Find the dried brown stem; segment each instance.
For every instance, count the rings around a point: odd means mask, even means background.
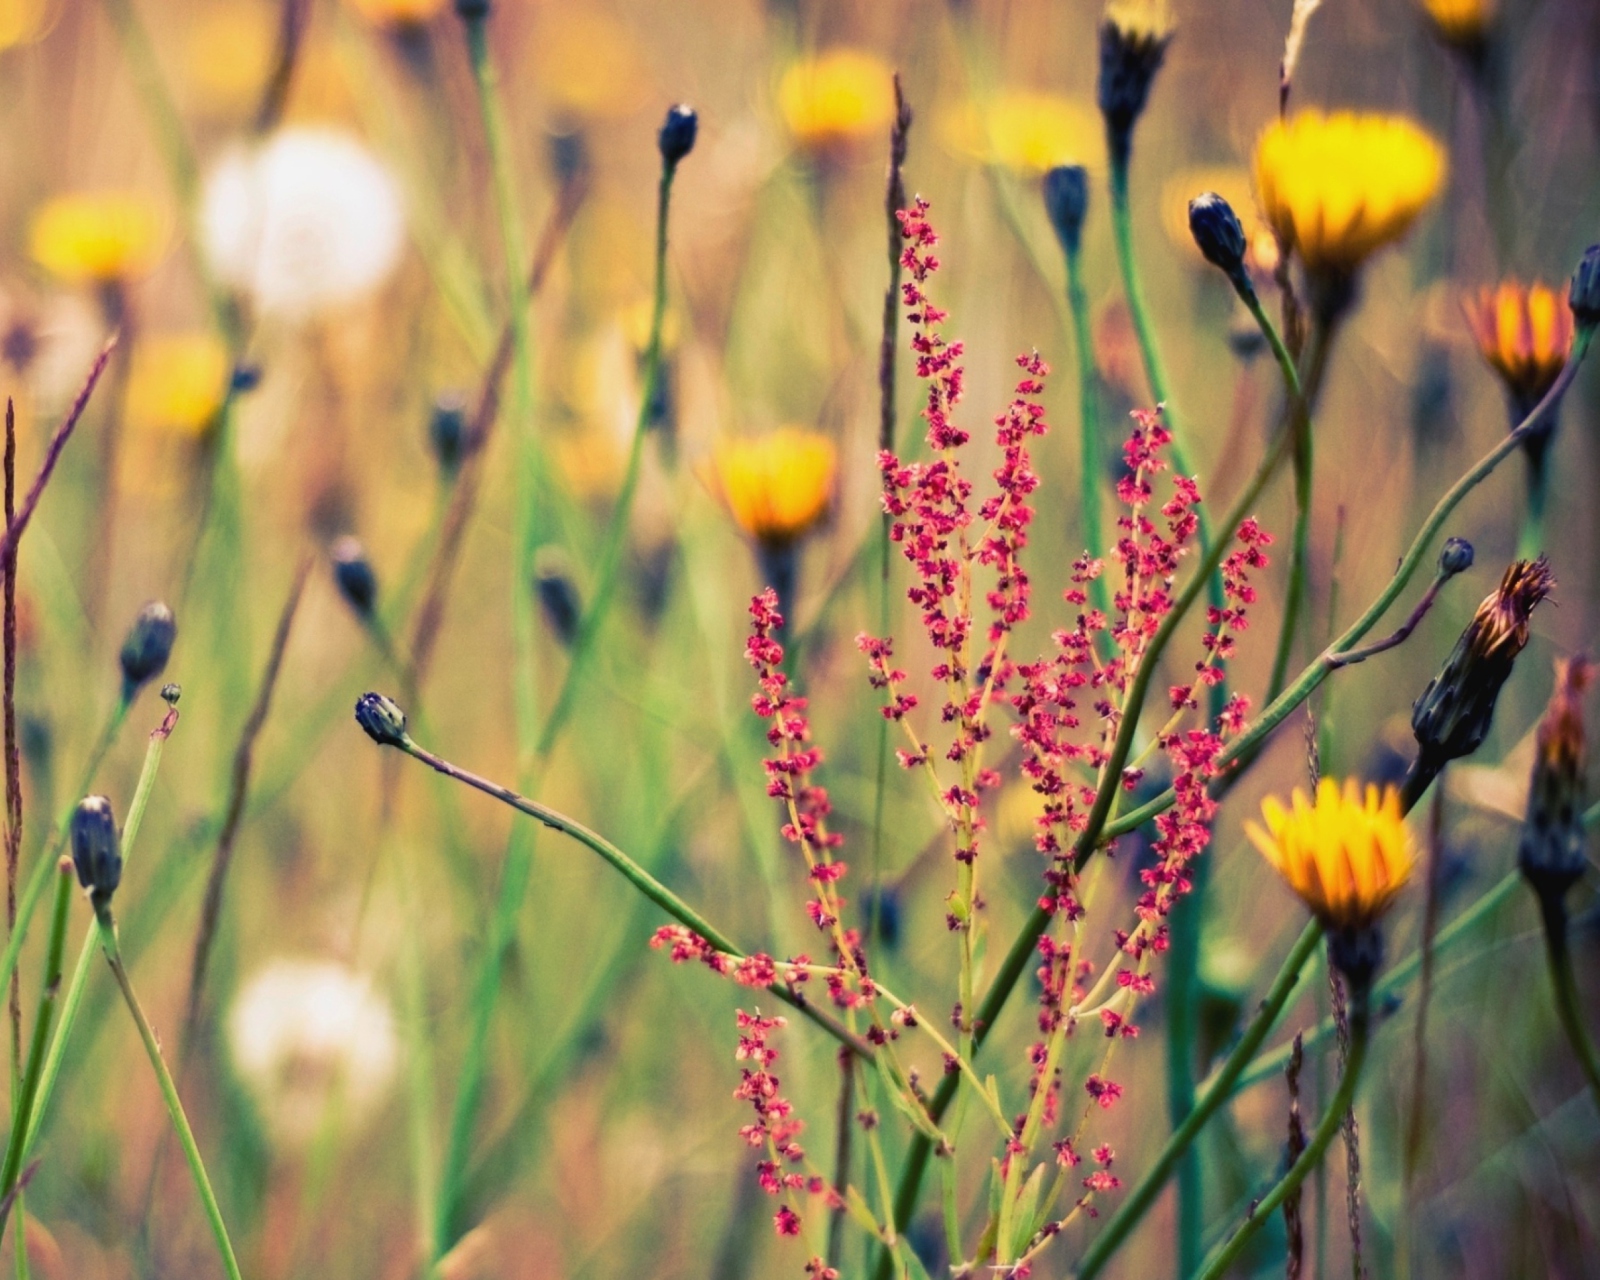
[[[412,632],[408,673],[410,686],[419,688],[425,683],[467,526],[474,512],[482,482],[487,445],[497,419],[502,384],[510,368],[514,351],[514,331],[508,320],[480,384],[477,401],[462,442],[462,460],[449,507],[445,515]],[[530,299],[538,295],[552,262],[589,190],[587,176],[578,176],[561,187],[535,251],[527,285]]]
[[[268,715],[296,612],[314,559],[306,554],[300,561],[279,619],[255,702],[242,729],[233,759],[230,793],[224,820],[218,836],[207,885],[192,959],[179,1073],[191,1053],[203,998],[203,984],[220,917],[224,889],[238,831],[244,812],[256,741]]]

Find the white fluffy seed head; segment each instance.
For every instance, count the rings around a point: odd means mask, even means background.
[[[201,233],[208,262],[219,280],[247,294],[261,314],[294,321],[370,293],[390,275],[398,263],[405,237],[404,217],[400,190],[385,166],[357,139],[335,128],[298,126],[281,129],[259,146],[231,150],[218,161],[206,180],[201,212]]]

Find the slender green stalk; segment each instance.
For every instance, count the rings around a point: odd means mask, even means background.
[[[445,775],[481,791],[544,824],[567,835],[597,853],[651,901],[723,952],[741,958],[746,954],[713,925],[614,844],[581,823],[541,803],[525,797],[439,757],[405,736],[396,745],[403,751]],[[849,1031],[830,1014],[789,990],[786,984],[774,983],[770,990],[863,1058],[873,1058],[874,1050],[861,1037]]]
[[[1068,307],[1072,322],[1078,382],[1080,417],[1080,518],[1086,548],[1092,559],[1103,560],[1105,553],[1101,491],[1104,480],[1103,446],[1099,418],[1098,375],[1095,364],[1089,302],[1082,276],[1080,248],[1065,250]],[[1109,591],[1104,574],[1092,579],[1090,590],[1093,606],[1110,617]]]
[[[1169,933],[1166,991],[1166,1086],[1169,1122],[1175,1133],[1194,1112],[1196,1095],[1194,1058],[1197,1016],[1198,972],[1204,895],[1210,878],[1211,859],[1203,856],[1195,860],[1190,871],[1192,891],[1176,902],[1168,917]],[[1191,1143],[1180,1157],[1177,1174],[1177,1276],[1192,1275],[1203,1255],[1204,1199],[1199,1150]]]
[[[59,820],[48,844],[31,870],[18,903],[17,915],[4,955],[0,960],[0,990],[8,987],[33,915],[49,881],[49,874],[66,843],[72,811],[70,807]],[[124,688],[91,752],[78,788],[73,794],[73,807],[88,790],[127,717],[134,691]]]
[[[13,1108],[12,1128],[0,1174],[0,1232],[4,1227],[23,1166],[27,1135],[39,1084],[60,987],[68,910],[74,878],[71,859],[62,857],[57,865],[55,901],[48,943],[45,974],[27,1061]]]
[[[1369,1036],[1369,1007],[1366,993],[1356,993],[1350,1015],[1351,1030],[1349,1054],[1343,1076],[1314,1134],[1304,1150],[1285,1175],[1252,1209],[1245,1222],[1230,1239],[1213,1251],[1200,1273],[1199,1280],[1220,1280],[1260,1228],[1272,1218],[1287,1197],[1294,1192],[1320,1163],[1327,1149],[1339,1132],[1353,1100],[1367,1051]]]
[[[61,1068],[65,1052],[84,994],[96,941],[94,931],[85,936],[62,1006],[62,1015],[46,1057],[31,1121],[27,1128],[23,1159],[31,1154],[48,1111]],[[151,735],[134,795],[127,814],[120,842],[125,873],[139,833],[159,766],[165,743],[176,723],[177,714],[175,708]]]
[[[167,1110],[180,1140],[228,1276],[232,1280],[242,1280],[238,1262],[199,1150],[172,1077],[163,1059],[157,1038],[137,997],[121,959],[114,919],[108,905],[96,912],[96,922],[102,948],[140,1035],[159,1084]]]
[[[592,603],[582,616],[573,644],[567,671],[550,715],[543,726],[536,753],[542,761],[550,755],[575,703],[577,693],[614,595],[631,513],[639,483],[645,443],[660,382],[662,334],[667,292],[666,281],[669,209],[676,164],[664,161],[658,187],[653,299],[649,340],[645,357],[640,403],[624,476],[601,549]]]
[[[1600,1059],[1584,1024],[1574,975],[1564,906],[1558,898],[1542,894],[1540,898],[1543,915],[1548,964],[1557,1014],[1596,1104],[1600,1110]]]

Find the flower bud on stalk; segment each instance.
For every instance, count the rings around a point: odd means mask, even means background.
[[[390,699],[375,692],[369,692],[362,695],[355,705],[355,718],[363,730],[379,745],[403,746],[406,740],[407,719],[402,709]]]
[[[465,22],[480,21],[487,18],[491,7],[490,0],[455,0],[455,10],[458,16]]]
[[[1404,797],[1409,808],[1448,762],[1475,752],[1488,734],[1499,693],[1529,637],[1529,620],[1535,607],[1549,594],[1554,582],[1545,556],[1532,561],[1517,561],[1508,567],[1497,589],[1485,598],[1457,642],[1439,675],[1430,682],[1413,706],[1412,726],[1419,750],[1405,784]]]
[[[1592,329],[1600,320],[1600,243],[1588,248],[1575,271],[1569,287],[1569,306],[1578,325]]]
[[[1100,55],[1097,91],[1099,106],[1106,123],[1108,144],[1113,174],[1125,173],[1130,158],[1133,128],[1145,108],[1150,90],[1172,36],[1172,25],[1161,0],[1118,0],[1108,5],[1100,29]]]
[[[1043,182],[1043,196],[1047,213],[1063,250],[1070,255],[1076,255],[1080,249],[1082,228],[1086,217],[1089,195],[1087,171],[1080,165],[1065,165],[1050,169],[1045,175]]]
[[[462,460],[465,446],[467,405],[465,398],[458,392],[443,392],[436,398],[429,418],[428,431],[429,443],[442,474],[447,478],[452,477],[458,469]]]
[[[119,658],[124,678],[124,696],[129,698],[146,683],[164,670],[176,638],[176,624],[171,609],[163,602],[155,601],[147,604],[140,610],[124,641]]]
[[[1475,556],[1474,548],[1468,540],[1458,537],[1449,537],[1441,550],[1438,562],[1438,569],[1441,576],[1453,576],[1464,572],[1472,566]]]
[[[360,540],[346,534],[335,540],[330,549],[336,585],[344,599],[361,618],[368,619],[373,616],[378,590],[377,579]]]
[[[1547,928],[1554,920],[1565,926],[1565,896],[1586,870],[1586,833],[1582,818],[1585,806],[1586,738],[1583,717],[1583,696],[1593,677],[1593,666],[1585,655],[1579,655],[1568,661],[1557,661],[1555,688],[1537,734],[1537,750],[1530,785],[1526,818],[1518,849],[1519,868],[1542,902]]]
[[[1245,264],[1247,241],[1243,227],[1235,211],[1225,198],[1214,192],[1203,192],[1190,201],[1188,207],[1189,226],[1195,243],[1206,260],[1223,271],[1240,294],[1246,296],[1254,292]]]
[[[692,151],[696,141],[698,120],[696,111],[687,104],[677,104],[668,109],[665,120],[658,133],[658,146],[665,167],[671,170]]]
[[[576,637],[582,616],[582,606],[577,587],[562,557],[553,553],[553,549],[545,549],[537,559],[533,586],[547,622],[558,641],[565,647],[570,648]]]
[[[97,913],[107,907],[120,882],[122,863],[119,835],[110,799],[102,795],[92,795],[82,799],[74,810],[70,825],[70,836],[73,864],[80,883],[89,893]]]

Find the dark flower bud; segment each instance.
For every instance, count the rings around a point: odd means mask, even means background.
[[[458,16],[465,21],[476,21],[486,19],[491,9],[490,0],[455,0],[455,10]]]
[[[1097,90],[1099,107],[1105,120],[1113,174],[1126,169],[1130,155],[1133,128],[1145,108],[1152,83],[1161,66],[1172,32],[1161,13],[1135,14],[1129,6],[1127,13],[1109,9],[1100,29],[1100,57]]]
[[[546,621],[559,642],[565,647],[570,647],[577,636],[583,612],[578,589],[562,557],[549,548],[541,550],[535,567],[534,588]]]
[[[875,935],[887,951],[897,951],[902,935],[903,914],[900,890],[895,884],[884,884],[877,889],[869,890],[863,897],[862,908],[863,918],[874,921]]]
[[[1440,674],[1431,681],[1413,706],[1412,727],[1420,751],[1406,784],[1407,797],[1414,802],[1443,766],[1476,750],[1488,734],[1498,695],[1529,636],[1529,620],[1535,607],[1546,597],[1554,584],[1547,560],[1542,556],[1533,561],[1517,561],[1508,567],[1497,589],[1485,598],[1454,647]]]
[[[371,618],[375,607],[378,588],[377,579],[360,541],[353,536],[345,535],[335,540],[330,549],[336,583],[341,594],[354,611],[363,618]]]
[[[364,731],[379,745],[401,746],[406,738],[407,721],[405,714],[398,705],[388,698],[375,692],[369,692],[362,695],[355,705],[355,718]]]
[[[159,692],[163,700],[171,706],[176,706],[181,696],[181,686],[176,683],[166,683]]]
[[[464,450],[466,430],[466,400],[459,392],[443,392],[436,398],[430,417],[428,431],[430,445],[441,470],[452,475],[460,464]]]
[[[550,162],[557,184],[562,187],[569,187],[587,177],[590,169],[590,156],[585,134],[581,130],[573,129],[568,131],[553,133],[550,138],[549,149]]]
[[[1370,992],[1373,980],[1384,959],[1384,940],[1381,928],[1374,924],[1330,928],[1327,938],[1329,960],[1348,982],[1353,995],[1360,1001]]]
[[[259,386],[262,375],[260,366],[251,363],[241,362],[235,366],[231,376],[231,390],[236,394],[245,394],[254,390]]]
[[[1593,326],[1600,321],[1600,244],[1589,246],[1577,267],[1571,281],[1569,292],[1569,305],[1579,326]]]
[[[1089,197],[1087,169],[1078,165],[1064,165],[1050,169],[1043,178],[1043,194],[1046,210],[1057,237],[1066,253],[1074,255],[1079,251]]]
[[[696,141],[698,120],[696,111],[688,105],[679,103],[669,108],[665,120],[658,133],[658,146],[665,166],[669,169],[673,168],[692,151]]]
[[[1582,820],[1585,807],[1586,737],[1583,716],[1583,694],[1593,678],[1593,665],[1580,654],[1567,662],[1557,661],[1555,689],[1537,733],[1537,751],[1530,784],[1527,813],[1518,849],[1519,869],[1542,899],[1549,897],[1559,902],[1586,871],[1586,831]]]
[[[166,604],[156,601],[147,604],[141,609],[127,635],[120,653],[120,661],[125,683],[131,693],[164,670],[176,638],[176,626],[174,616]]]
[[[1225,198],[1214,192],[1205,192],[1190,200],[1188,207],[1189,226],[1194,240],[1206,260],[1220,269],[1232,279],[1247,278],[1244,273],[1244,261],[1247,245],[1244,229],[1236,213]]]
[[[73,864],[80,884],[88,891],[97,908],[107,903],[119,885],[122,867],[119,835],[110,799],[102,795],[92,795],[82,799],[73,812],[70,825],[70,838]]]
[[[1438,563],[1438,572],[1444,576],[1452,576],[1462,573],[1472,566],[1475,554],[1472,544],[1467,540],[1457,537],[1447,539],[1441,550]]]

